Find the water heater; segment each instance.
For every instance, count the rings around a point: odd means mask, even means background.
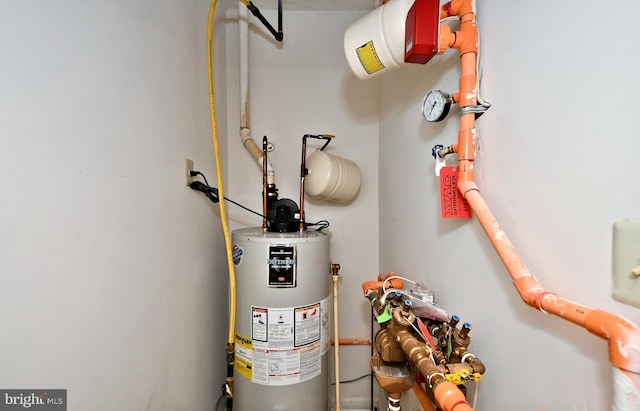
[[[328,352],[330,345],[330,303],[331,265],[329,253],[330,234],[324,231],[268,232],[261,228],[248,228],[234,231],[232,235],[234,264],[236,268],[237,303],[236,314],[234,407],[239,410],[282,411],[286,410],[325,411],[329,409],[328,396]]]

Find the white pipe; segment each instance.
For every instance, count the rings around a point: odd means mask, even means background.
[[[249,32],[248,27],[248,10],[244,4],[240,2],[238,3],[239,11],[239,19],[238,23],[239,27],[239,41],[240,83],[240,112],[241,117],[240,126],[241,130],[250,128],[249,123],[249,62],[248,39]]]
[[[334,307],[333,305],[334,313],[334,357],[335,379],[335,411],[341,411],[340,398],[340,383],[339,360],[339,334],[338,311],[338,282],[339,276],[334,274],[332,277],[333,281]]]
[[[245,148],[259,165],[262,171],[263,156],[262,150],[251,137],[249,109],[249,46],[248,9],[243,3],[239,2],[239,18],[238,22],[239,32],[239,52],[240,74],[239,78],[240,88],[240,138]],[[267,167],[267,184],[275,184],[275,174],[271,164],[268,160]]]
[[[615,367],[613,367],[613,396],[612,411],[640,411],[640,374],[638,374]]]

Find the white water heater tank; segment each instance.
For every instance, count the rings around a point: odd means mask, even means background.
[[[237,295],[236,319],[234,409],[241,411],[292,411],[296,410],[325,411],[329,410],[328,393],[328,352],[330,345],[330,320],[331,266],[329,253],[330,233],[322,231],[310,231],[287,233],[266,232],[261,227],[235,230],[232,235]]]

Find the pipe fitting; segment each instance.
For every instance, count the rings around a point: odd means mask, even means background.
[[[414,314],[410,308],[412,306],[406,304],[407,301],[410,303],[407,299],[404,304],[400,307],[393,308],[392,312],[393,320],[390,326],[395,336],[399,330],[408,328],[415,322],[416,318]]]
[[[469,13],[475,13],[474,0],[453,0],[441,5],[440,13],[440,18],[443,19],[447,17],[458,16],[461,18]]]
[[[621,369],[632,372],[636,374],[640,374],[640,329],[635,324],[620,316],[601,310],[596,309],[588,313],[585,319],[585,328],[590,332],[600,337],[608,340],[609,354],[610,362],[615,366]]]
[[[456,385],[448,381],[443,381],[434,388],[434,393],[437,404],[445,411],[472,411],[471,407],[467,401],[464,395]]]

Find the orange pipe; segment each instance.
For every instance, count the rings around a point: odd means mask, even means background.
[[[453,34],[441,25],[441,33],[449,38],[445,40],[449,47],[458,49],[461,57],[461,73],[457,95],[457,102],[460,108],[477,106],[477,79],[476,65],[478,49],[478,34],[474,11],[473,0],[454,0],[441,6],[441,18],[452,16],[458,16],[461,22],[459,30]],[[459,165],[458,182],[474,181],[473,163],[475,159],[476,146],[475,113],[469,112],[460,116],[460,126],[457,145],[453,147],[458,155]]]
[[[369,290],[376,290],[384,285],[385,280],[389,277],[397,275],[395,273],[391,272],[385,275],[380,273],[378,276],[378,281],[370,281],[362,283],[362,288],[365,296]],[[388,288],[402,289],[404,284],[402,280],[398,278],[387,281]]]
[[[580,326],[592,333],[608,341],[609,359],[614,366],[631,373],[640,374],[640,330],[637,325],[618,315],[584,306],[558,296],[544,289],[530,272],[484,201],[474,181],[473,164],[475,157],[475,113],[467,113],[460,116],[460,128],[456,150],[459,160],[458,187],[473,211],[511,276],[515,287],[525,303],[537,309],[557,316]],[[453,0],[441,6],[440,17],[458,16],[461,22],[460,30],[454,34],[445,29],[440,32],[446,37],[440,44],[441,48],[445,43],[450,47],[459,49],[461,57],[461,75],[458,96],[460,108],[477,105],[477,74],[476,70],[478,37],[473,0]],[[450,387],[440,389],[439,385],[436,390],[449,398]],[[468,404],[460,406],[453,404],[457,410],[471,410]],[[437,394],[436,398],[443,409],[448,410],[441,401]]]
[[[555,315],[582,327],[594,334],[608,341],[609,359],[612,364],[620,369],[635,373],[640,373],[640,329],[635,324],[620,316],[602,310],[594,309],[581,305],[558,296],[542,287],[526,266],[501,227],[487,206],[474,183],[468,182],[458,185],[464,195],[512,278],[515,286],[524,302],[533,307],[544,312]]]
[[[434,388],[434,393],[437,404],[445,411],[474,411],[470,405],[466,400],[465,396],[454,383],[447,381],[443,381]]]
[[[416,381],[413,387],[413,391],[419,401],[423,411],[435,411],[434,407],[427,395],[423,387],[420,383]]]

